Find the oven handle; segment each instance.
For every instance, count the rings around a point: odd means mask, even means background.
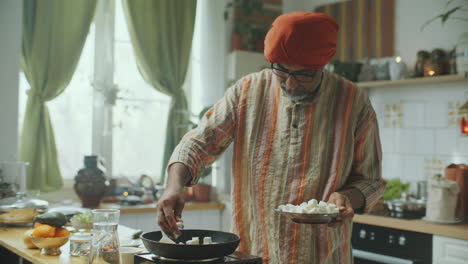
[[[352,249],[353,256],[359,258],[366,260],[374,261],[379,263],[392,264],[416,264],[416,262],[411,260],[403,259],[395,257],[383,255],[357,249]]]

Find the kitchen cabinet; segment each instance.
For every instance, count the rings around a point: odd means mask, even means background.
[[[445,237],[443,236],[436,236],[436,234],[433,238],[433,264],[464,264],[468,263],[468,240],[463,240]]]
[[[184,229],[200,229],[221,230],[221,210],[190,210],[183,212],[182,217],[184,224]],[[120,218],[120,224],[136,229],[140,229],[145,232],[154,231],[160,230],[160,229],[157,223],[157,216],[156,212],[149,212],[145,213],[134,213],[122,214]]]

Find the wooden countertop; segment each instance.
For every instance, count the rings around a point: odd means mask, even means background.
[[[101,203],[100,208],[110,209],[111,208],[120,209],[120,213],[123,214],[141,213],[156,212],[156,203],[141,205],[129,206],[125,206],[117,204],[111,203]],[[184,211],[197,210],[221,210],[225,208],[225,204],[218,202],[187,202],[184,207]]]
[[[452,224],[438,224],[425,221],[420,219],[410,220],[379,216],[365,214],[361,215],[356,214],[353,219],[353,222],[357,223],[366,224],[377,226],[393,228],[397,229],[417,232],[431,234],[460,239],[464,240],[468,240],[468,223]]]
[[[29,228],[20,228],[4,227],[0,227],[0,245],[29,261],[35,264],[75,264],[82,263],[79,257],[74,257],[69,255],[69,250],[70,246],[68,242],[60,248],[62,252],[60,256],[45,256],[41,255],[39,249],[28,249],[23,242],[23,235]],[[136,232],[136,230],[120,225],[118,229],[119,237],[121,241],[131,239],[132,235]]]

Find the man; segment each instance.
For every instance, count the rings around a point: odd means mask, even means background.
[[[175,150],[168,167],[169,173],[168,185],[158,204],[158,222],[164,232],[177,235],[176,218],[180,218],[184,203],[182,187],[195,184],[205,167],[209,166],[234,141],[234,150],[232,176],[233,230],[242,238],[238,250],[263,257],[264,263],[352,263],[350,238],[354,211],[369,209],[381,196],[384,188],[381,179],[381,150],[376,115],[365,92],[349,81],[323,69],[335,54],[336,49],[338,26],[332,18],[324,14],[295,12],[279,16],[274,22],[266,37],[264,55],[272,64],[271,69],[248,75],[237,82],[212,109],[208,111],[197,128],[187,133]],[[345,207],[348,212],[329,225],[296,224],[274,212],[278,205],[291,203],[296,205],[313,198],[335,203],[340,207]]]

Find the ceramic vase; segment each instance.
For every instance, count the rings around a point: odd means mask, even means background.
[[[104,172],[98,166],[98,156],[85,156],[84,161],[84,168],[80,169],[75,177],[74,189],[77,194],[82,202],[82,207],[87,208],[96,208],[98,207],[108,188],[108,184]]]

